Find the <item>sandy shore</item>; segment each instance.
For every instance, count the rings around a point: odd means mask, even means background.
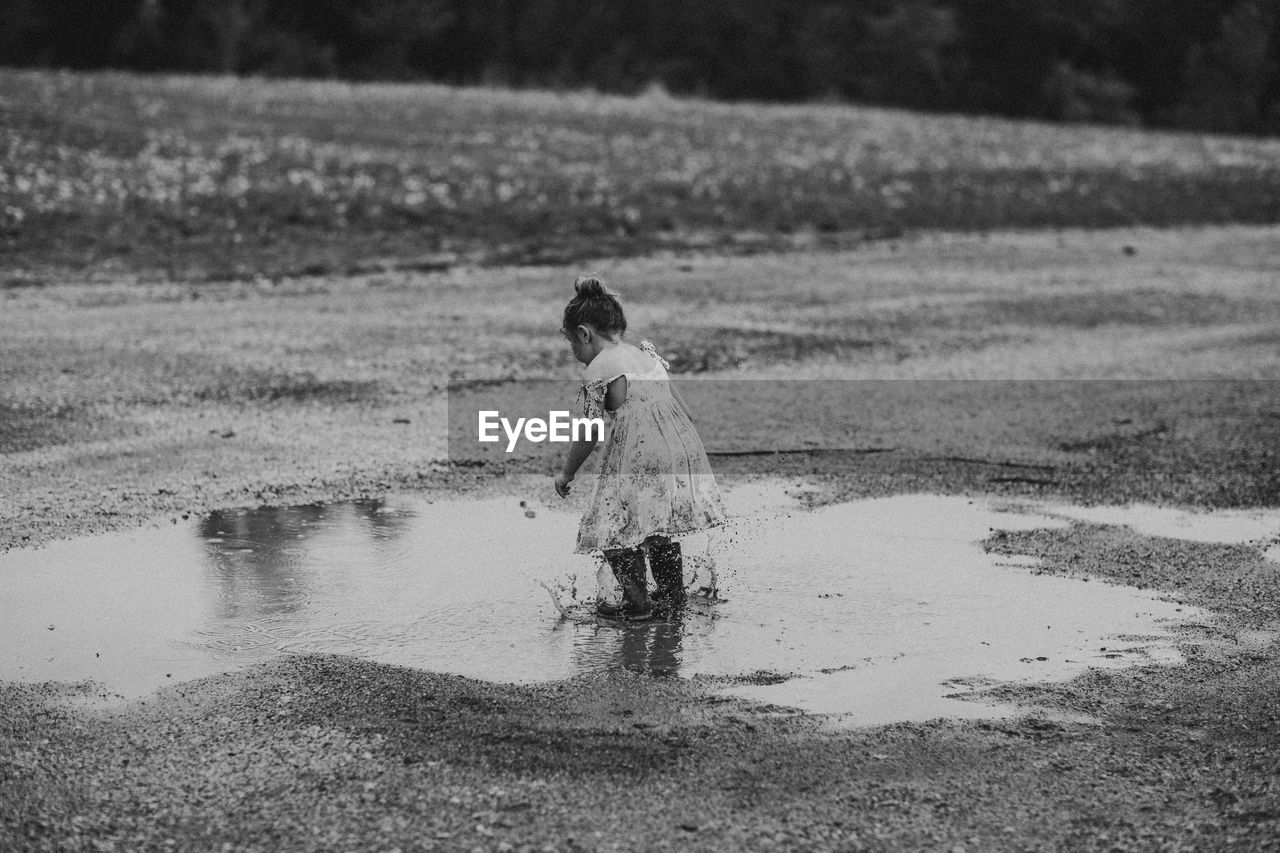
[[[1193,544],[1083,523],[1065,530],[993,536],[991,551],[1042,557],[1046,569],[1146,587],[1215,611],[1218,621],[1184,637],[1185,666],[1095,672],[1061,686],[994,690],[995,696],[1082,715],[1075,723],[1038,714],[1006,722],[938,722],[846,731],[717,696],[697,681],[615,676],[532,687],[503,686],[331,657],[301,657],[169,689],[125,707],[96,707],[90,686],[0,684],[0,847],[17,850],[606,849],[1274,849],[1280,845],[1279,648],[1267,633],[1280,625],[1280,572],[1256,547]],[[1274,228],[938,238],[844,254],[642,260],[598,265],[633,304],[635,334],[666,342],[677,366],[701,376],[1024,380],[928,401],[869,395],[850,435],[874,454],[722,455],[715,464],[726,479],[798,473],[819,486],[815,500],[918,491],[1046,497],[1089,503],[1140,500],[1197,507],[1280,505],[1280,410],[1271,378],[1280,374]],[[538,268],[226,285],[65,285],[0,293],[2,549],[34,547],[54,539],[155,524],[220,508],[429,491],[450,495],[503,490],[513,469],[449,464],[443,433],[447,380],[573,377],[553,328],[573,270]],[[536,474],[546,462],[534,458],[513,470]]]

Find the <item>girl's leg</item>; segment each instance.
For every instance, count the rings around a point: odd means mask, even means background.
[[[652,537],[648,542],[650,567],[657,587],[653,597],[661,602],[674,606],[683,604],[685,600],[684,580],[682,554],[680,544],[665,537]]]
[[[635,619],[649,618],[652,614],[653,603],[648,594],[646,582],[646,567],[644,553],[640,548],[604,550],[604,555],[623,591],[623,602],[619,605],[602,602],[597,606],[597,611],[603,615],[614,617],[620,616]]]

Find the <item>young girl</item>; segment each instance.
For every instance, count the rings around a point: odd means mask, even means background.
[[[613,424],[604,450],[593,498],[580,523],[576,553],[602,552],[624,592],[621,605],[600,602],[597,609],[602,615],[639,620],[650,618],[655,608],[646,586],[646,551],[657,589],[653,597],[672,607],[684,602],[683,569],[680,545],[672,539],[690,532],[723,524],[726,514],[702,444],[683,403],[670,384],[665,363],[646,340],[638,348],[622,340],[627,326],[620,303],[597,276],[580,276],[575,282],[575,295],[564,311],[562,333],[569,341],[576,359],[586,366],[582,391],[586,417],[609,417]],[[596,447],[596,439],[574,441],[554,486],[560,497],[567,496],[578,469]]]

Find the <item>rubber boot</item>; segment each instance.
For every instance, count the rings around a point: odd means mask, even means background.
[[[657,587],[653,598],[662,604],[671,607],[677,607],[684,604],[686,596],[684,585],[683,565],[681,547],[679,542],[654,542],[649,549],[649,558],[653,576]]]
[[[606,551],[605,558],[622,588],[623,600],[619,605],[601,601],[597,606],[597,613],[612,618],[622,618],[637,621],[649,619],[653,616],[654,605],[648,594],[646,582],[646,568],[644,552],[638,548]]]

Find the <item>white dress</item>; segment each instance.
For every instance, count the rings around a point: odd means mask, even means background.
[[[581,519],[575,553],[638,547],[650,536],[678,537],[691,532],[721,525],[726,520],[723,504],[702,443],[684,406],[671,393],[666,363],[646,340],[639,347],[654,359],[651,368],[644,372],[630,372],[594,379],[582,385],[585,416],[612,418],[612,428],[604,449],[592,501]],[[626,400],[612,414],[603,408],[608,384],[623,375],[628,379]]]

